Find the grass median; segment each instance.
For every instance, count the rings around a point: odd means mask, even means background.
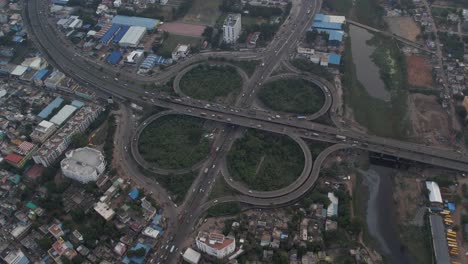
[[[265,84],[266,85],[259,91],[259,99],[264,105],[273,110],[298,114],[312,114],[318,112],[324,104],[325,100],[325,96],[320,88],[313,83],[302,79],[284,79]]]
[[[146,161],[154,164],[158,167],[164,169],[176,169],[189,168],[198,162],[202,160],[208,155],[210,146],[208,139],[204,137],[203,120],[193,117],[173,115],[168,115],[160,118],[146,127],[142,132],[139,143],[139,152]]]
[[[228,169],[232,177],[243,182],[252,190],[265,191],[273,191],[288,186],[300,176],[304,167],[304,155],[299,145],[290,138],[285,136],[253,130],[248,130],[243,137],[235,142],[227,156]]]
[[[188,72],[183,76],[180,82],[180,88],[184,94],[196,99],[213,101],[218,97],[226,97],[232,93],[238,94],[242,87],[242,77],[237,73],[236,69],[230,66],[201,64]]]

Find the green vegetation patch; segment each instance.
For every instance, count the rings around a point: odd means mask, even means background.
[[[292,65],[297,68],[303,71],[309,72],[313,74],[317,75],[329,81],[333,81],[334,77],[334,75],[326,69],[326,68],[312,62],[302,59],[296,59],[292,61]]]
[[[213,199],[225,196],[229,196],[238,194],[238,192],[230,187],[226,182],[222,176],[219,180],[217,180],[214,186],[209,195],[209,199]]]
[[[209,141],[203,135],[203,120],[194,117],[169,115],[165,116],[150,124],[142,131],[139,142],[139,150],[143,158],[148,162],[153,163],[160,168],[171,169],[176,169],[189,168],[207,156],[209,152]]]
[[[345,99],[352,108],[355,119],[361,124],[367,127],[370,132],[380,136],[404,139],[409,133],[409,121],[407,115],[407,99],[408,91],[406,62],[405,57],[401,52],[395,42],[388,38],[380,35],[376,35],[369,43],[376,47],[372,57],[373,60],[380,70],[380,76],[391,96],[390,102],[386,102],[380,99],[370,96],[364,87],[357,78],[355,66],[352,56],[350,38],[347,39],[344,61],[345,61],[343,83],[345,87]]]
[[[197,99],[208,100],[212,101],[217,97],[225,97],[233,92],[237,93],[241,90],[242,84],[242,77],[237,73],[236,69],[230,66],[217,66],[205,64],[201,64],[188,72],[183,76],[180,82],[180,89],[187,95]]]
[[[425,216],[425,225],[420,227],[412,225],[403,226],[399,226],[401,238],[402,242],[407,249],[410,253],[410,255],[414,257],[415,261],[414,263],[420,264],[433,262],[432,255],[432,240],[431,236],[430,225],[427,216]]]
[[[325,100],[325,96],[320,88],[313,83],[302,79],[284,79],[265,84],[265,87],[260,90],[259,97],[262,103],[272,110],[279,111],[302,114],[313,114],[320,110],[324,104]]]
[[[161,56],[168,58],[171,58],[172,54],[172,52],[176,47],[177,45],[182,43],[186,44],[190,44],[192,51],[197,51],[200,45],[200,43],[201,39],[197,37],[185,36],[170,34],[166,32],[165,35],[164,42],[163,42],[161,47],[159,47],[156,53]]]
[[[236,202],[230,202],[228,203],[221,203],[209,208],[207,212],[209,216],[213,216],[214,217],[216,216],[231,215],[240,213],[241,211],[240,203]]]
[[[159,175],[156,180],[166,189],[173,195],[173,201],[176,203],[182,203],[193,182],[196,177],[196,172],[189,172],[191,173],[176,175],[171,174],[167,175]]]
[[[288,137],[280,135],[253,130],[248,130],[243,137],[235,142],[227,156],[228,169],[232,177],[243,182],[250,188],[254,190],[265,191],[270,191],[279,189],[289,185],[300,176],[304,166],[304,158],[302,150],[298,144]]]

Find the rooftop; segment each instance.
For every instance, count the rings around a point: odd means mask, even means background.
[[[224,22],[224,26],[230,26],[230,27],[234,26],[237,22],[237,21],[241,19],[241,14],[228,14]]]

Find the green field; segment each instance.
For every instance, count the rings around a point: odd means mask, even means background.
[[[171,58],[172,55],[172,51],[175,49],[178,44],[190,44],[192,47],[199,48],[201,39],[196,37],[184,36],[172,34],[169,34],[158,51],[157,54],[166,58]]]
[[[308,81],[300,79],[284,79],[265,84],[265,86],[260,90],[258,95],[261,102],[269,108],[273,110],[278,111],[301,114],[312,114],[317,112],[324,104],[325,100],[325,96],[320,88],[314,84]]]
[[[250,26],[255,25],[260,25],[266,23],[268,23],[268,20],[261,17],[243,16],[241,20],[241,23],[242,27]]]
[[[222,1],[223,0],[193,0],[192,6],[188,12],[183,19],[184,22],[196,24],[209,25],[211,26],[214,25],[218,17],[221,13],[219,7]]]
[[[206,64],[202,64],[192,69],[183,76],[180,82],[180,89],[187,95],[193,98],[212,101],[219,97],[226,97],[233,92],[237,93],[241,90],[242,84],[242,78],[232,66],[213,66]]]
[[[139,143],[139,150],[143,158],[148,162],[153,163],[160,168],[167,169],[176,169],[189,168],[207,156],[209,152],[209,141],[204,137],[203,120],[193,117],[168,115],[170,116],[164,116],[147,126],[142,132]]]
[[[230,174],[234,179],[242,181],[250,188],[254,190],[265,191],[270,191],[279,189],[289,185],[300,176],[304,166],[304,158],[303,153],[299,145],[290,138],[285,136],[253,130],[248,130],[243,137],[235,142],[227,156],[227,163]]]

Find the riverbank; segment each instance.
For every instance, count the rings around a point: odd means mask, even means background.
[[[378,89],[378,83],[374,80],[372,87],[365,87],[362,82],[358,79],[357,68],[368,69],[376,66],[370,65],[356,65],[353,56],[360,56],[361,54],[353,54],[352,45],[352,34],[347,38],[344,59],[344,71],[343,82],[344,86],[345,102],[352,111],[353,117],[358,123],[367,128],[369,132],[380,136],[400,139],[404,139],[411,135],[407,110],[407,84],[406,63],[403,55],[394,42],[380,35],[374,35],[372,39],[366,43],[369,45],[372,44],[375,48],[371,56],[372,60],[378,68],[379,76],[372,77],[380,77],[385,86],[385,91],[390,94],[388,102],[386,101],[387,97],[378,98],[370,95],[369,89]]]

